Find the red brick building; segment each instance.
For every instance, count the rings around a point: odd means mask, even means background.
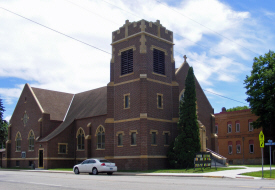
[[[3,161],[4,167],[28,167],[35,162],[35,166],[41,168],[71,167],[76,163],[90,157],[104,157],[115,162],[119,169],[137,169],[141,170],[167,167],[166,153],[170,143],[177,135],[177,128],[179,100],[185,89],[185,80],[189,66],[186,59],[179,69],[175,69],[173,33],[161,25],[159,21],[155,22],[150,22],[143,20],[136,22],[127,21],[122,27],[112,33],[112,56],[110,66],[110,82],[104,87],[76,94],[72,94],[35,88],[26,83],[10,121],[9,132],[5,157]],[[196,83],[198,118],[206,130],[207,148],[215,150],[214,123],[213,109],[206,97],[198,82]]]
[[[261,159],[261,150],[259,142],[259,134],[262,129],[253,129],[252,122],[257,120],[257,116],[251,113],[250,109],[238,111],[228,112],[223,107],[222,112],[215,114],[215,129],[218,136],[218,153],[227,158],[228,164],[261,164],[262,160]]]

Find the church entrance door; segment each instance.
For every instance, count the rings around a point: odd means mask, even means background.
[[[39,163],[38,167],[40,168],[43,168],[44,167],[43,164],[43,150],[40,149],[39,152],[39,162],[38,165]]]

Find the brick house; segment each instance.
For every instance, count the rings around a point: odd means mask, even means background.
[[[215,114],[215,130],[218,137],[218,153],[227,158],[229,164],[262,164],[261,154],[261,150],[259,142],[259,134],[262,129],[253,129],[252,122],[258,119],[258,116],[252,114],[250,109],[242,110],[238,111],[226,112],[226,108],[222,108],[222,112]]]
[[[28,167],[35,163],[36,167],[43,168],[70,167],[79,162],[91,157],[103,157],[115,162],[119,169],[136,169],[141,170],[167,167],[167,160],[166,155],[169,145],[177,135],[177,128],[179,100],[183,94],[185,86],[185,80],[189,66],[185,59],[184,63],[177,69],[175,69],[173,33],[161,25],[159,21],[155,22],[150,22],[143,20],[136,22],[127,21],[122,27],[112,33],[112,55],[110,65],[110,82],[104,87],[76,94],[65,93],[31,87],[26,83],[10,121],[6,153],[6,157],[2,159],[4,167]],[[208,149],[216,150],[217,139],[214,135],[214,111],[197,80],[196,83],[198,119],[206,130],[206,145]]]

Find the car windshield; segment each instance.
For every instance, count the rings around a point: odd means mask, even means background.
[[[101,164],[102,163],[111,163],[111,162],[105,159],[103,160],[99,160]]]

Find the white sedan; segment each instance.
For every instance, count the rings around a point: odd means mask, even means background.
[[[117,171],[117,167],[116,167],[115,163],[113,163],[105,159],[101,159],[91,158],[92,159],[88,159],[79,164],[74,166],[73,169],[74,173],[76,174],[83,173],[87,173],[96,175],[99,173],[108,173],[106,174],[110,175],[114,174],[112,173]]]

